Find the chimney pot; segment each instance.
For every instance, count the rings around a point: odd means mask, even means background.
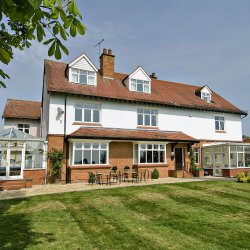
[[[110,49],[108,49],[108,55],[112,55],[112,50]]]
[[[150,76],[150,78],[157,79],[157,77],[155,73],[153,72]]]
[[[107,54],[107,49],[105,48],[103,48],[103,54]]]

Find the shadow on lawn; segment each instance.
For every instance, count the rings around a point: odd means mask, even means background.
[[[0,250],[10,250],[14,249],[17,250],[21,249],[25,249],[29,246],[34,246],[39,244],[42,240],[46,240],[51,242],[55,240],[52,234],[46,233],[34,232],[31,227],[31,222],[26,213],[20,213],[12,212],[11,209],[21,203],[24,199],[17,199],[15,200],[10,200],[0,201]]]

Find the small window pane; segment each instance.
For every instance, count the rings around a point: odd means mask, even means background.
[[[99,164],[99,150],[93,150],[92,153],[92,164]]]
[[[152,144],[147,144],[147,149],[152,149]]]
[[[135,83],[131,83],[131,89],[132,91],[136,91],[136,84]]]
[[[93,122],[99,122],[100,118],[99,120],[99,110],[93,110]]]
[[[81,165],[82,163],[82,150],[75,150],[75,154],[74,159],[75,157],[74,162],[74,164],[77,165]]]
[[[140,151],[140,163],[146,163],[146,151]]]
[[[138,114],[138,125],[143,125],[143,115],[142,114]]]
[[[84,148],[87,149],[91,148],[91,143],[84,143]]]
[[[150,126],[150,115],[145,115],[144,118],[145,118],[144,125],[146,126]]]
[[[84,112],[84,122],[91,122],[91,110],[85,109]]]
[[[152,163],[152,151],[150,150],[151,151],[147,151],[147,163]]]
[[[90,76],[88,76],[88,84],[90,85],[94,85],[95,83],[94,79],[96,79],[94,77]]]
[[[71,69],[72,73],[77,73],[78,75],[79,71],[78,69],[72,69],[74,68]]]
[[[141,84],[137,84],[137,91],[139,92],[143,92],[143,85]]]
[[[79,82],[83,84],[87,84],[87,76],[85,75],[80,75],[80,81]]]
[[[90,164],[91,162],[91,150],[84,150],[83,163],[84,164]]]
[[[75,148],[82,148],[82,143],[75,143]]]
[[[101,150],[100,153],[100,163],[102,164],[106,164],[107,162],[107,154],[106,150]]]
[[[158,163],[159,161],[159,152],[157,151],[153,151],[153,161],[154,163]]]
[[[140,147],[140,149],[146,149],[146,145],[145,144],[141,144]]]
[[[149,85],[144,85],[144,92],[149,93]]]
[[[76,82],[77,84],[78,80],[78,74],[72,74],[72,82]]]
[[[161,151],[159,152],[160,156],[160,163],[164,163],[165,161],[165,151]]]
[[[101,145],[101,149],[106,149],[107,148],[107,144],[106,143],[102,143]]]
[[[91,76],[95,76],[95,72],[88,71],[88,75]]]
[[[82,109],[79,109],[75,108],[75,121],[82,121]]]
[[[154,149],[158,149],[158,145],[156,143],[154,146]]]
[[[93,143],[93,147],[94,149],[98,149],[99,147],[99,143]]]
[[[152,116],[151,119],[151,125],[153,126],[157,126],[156,116]]]
[[[165,149],[165,145],[160,145],[160,149]]]

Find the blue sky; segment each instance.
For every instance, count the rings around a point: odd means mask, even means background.
[[[88,0],[82,1],[78,0],[78,6],[83,15],[83,22],[87,28],[86,35],[71,39],[66,42],[70,55],[62,58],[63,62],[70,62],[84,51],[99,68],[98,48],[93,46],[104,37],[103,47],[111,48],[115,56],[115,68],[117,72],[129,73],[141,64],[148,73],[155,72],[160,79],[199,85],[207,84],[210,88],[243,110],[250,110],[249,94],[250,90],[250,0],[163,0],[128,0],[124,1],[116,0]],[[7,81],[8,89],[0,89],[0,113],[2,113],[7,98],[41,100],[43,69],[43,60],[47,57],[47,47],[35,42],[32,47],[22,52],[15,51],[14,60],[7,66],[0,66],[11,75],[11,80]],[[243,122],[243,133],[250,135],[250,114]]]

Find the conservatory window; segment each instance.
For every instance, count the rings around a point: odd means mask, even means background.
[[[18,124],[18,130],[20,130],[21,131],[29,134],[30,130],[30,125],[28,124]]]

